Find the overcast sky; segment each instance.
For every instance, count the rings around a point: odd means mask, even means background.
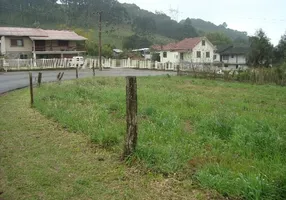
[[[282,36],[286,31],[286,0],[119,0],[119,2],[133,3],[137,4],[140,8],[154,12],[155,11],[162,11],[169,15],[170,8],[175,9],[179,8],[179,20],[184,19],[188,17],[193,18],[200,18],[207,21],[211,21],[217,25],[227,22],[229,28],[248,32],[249,35],[253,35],[257,29],[262,28],[271,40],[272,43],[276,45]]]

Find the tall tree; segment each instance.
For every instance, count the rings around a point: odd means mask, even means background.
[[[187,18],[182,24],[181,31],[178,31],[181,33],[178,39],[182,39],[187,38],[194,37],[198,36],[196,29],[192,26],[192,23],[190,18]]]
[[[212,33],[207,33],[205,36],[209,39],[212,44],[217,45],[222,45],[231,44],[231,42],[232,42],[230,38],[225,35],[224,33],[220,32],[210,32]]]
[[[251,66],[258,67],[268,67],[272,64],[273,54],[273,47],[271,43],[270,44],[270,40],[262,29],[261,29],[256,32],[255,36],[251,37],[250,38],[250,52],[248,56],[248,61]]]
[[[274,52],[275,58],[275,60],[277,63],[286,62],[286,33],[283,35],[282,35],[278,45],[276,47]]]

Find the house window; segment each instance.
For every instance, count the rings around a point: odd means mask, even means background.
[[[23,39],[11,39],[11,47],[23,47],[24,45]]]
[[[184,60],[184,54],[182,53],[180,53],[180,60]]]
[[[197,51],[197,58],[201,58],[201,51]]]
[[[217,55],[213,55],[213,59],[216,60],[217,59]]]
[[[205,40],[202,40],[202,46],[205,46]]]
[[[228,55],[224,55],[223,57],[222,55],[222,60],[229,60],[229,56]]]
[[[206,58],[210,58],[210,52],[206,52]]]
[[[64,47],[63,46],[65,47],[68,46],[68,41],[64,40],[59,40],[58,42],[58,46]]]
[[[167,58],[167,52],[163,52],[163,57],[166,58]]]
[[[29,57],[27,55],[23,54],[21,54],[20,57],[20,59],[27,59]]]

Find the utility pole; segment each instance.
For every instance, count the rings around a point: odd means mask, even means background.
[[[99,52],[99,70],[102,71],[102,59],[101,61],[102,53],[102,47],[101,34],[102,32],[101,27],[102,23],[101,25],[102,21],[102,11],[100,11],[98,12],[99,16],[99,46],[98,44]]]

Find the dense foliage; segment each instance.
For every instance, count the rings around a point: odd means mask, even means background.
[[[141,37],[137,35],[133,35],[129,37],[128,37],[123,40],[123,48],[126,49],[136,49],[149,47],[152,43],[147,39],[145,37]]]
[[[207,33],[205,36],[209,39],[212,44],[217,45],[223,45],[230,44],[232,43],[231,39],[224,34],[220,32],[209,32],[211,33]]]
[[[286,32],[281,38],[278,45],[277,46],[274,50],[274,56],[275,62],[279,63],[286,62]]]
[[[273,47],[270,41],[270,40],[262,29],[261,29],[256,32],[255,36],[251,37],[250,36],[249,42],[250,40],[250,52],[248,56],[248,61],[250,65],[259,67],[262,66],[268,67],[271,65],[273,56]]]

